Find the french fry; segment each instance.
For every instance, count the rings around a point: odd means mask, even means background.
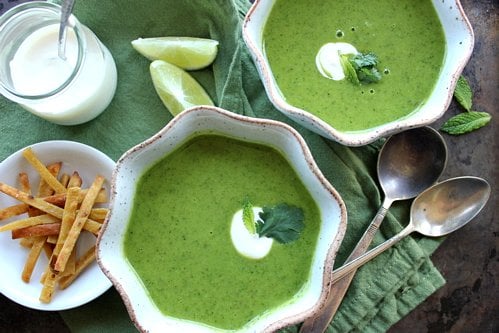
[[[23,228],[34,226],[42,224],[55,223],[60,221],[59,219],[53,216],[48,214],[43,214],[45,215],[41,215],[34,217],[30,217],[23,219],[17,220],[7,224],[0,226],[0,232],[8,231]]]
[[[33,242],[33,244],[28,255],[28,257],[25,263],[21,277],[24,282],[29,283],[33,271],[37,261],[43,248],[43,244],[45,243],[46,237],[36,237]]]
[[[54,186],[46,181],[40,173],[41,178],[39,184],[37,197],[44,197],[52,195],[57,191],[51,186]],[[46,169],[51,176],[55,179],[60,186],[65,186],[57,180],[58,175],[62,166],[62,162],[56,162],[46,166]]]
[[[22,173],[19,173],[19,179],[21,190],[27,193],[31,193],[31,188],[28,175],[24,172],[20,172]]]
[[[52,174],[47,168],[37,157],[31,148],[29,147],[23,150],[22,154],[27,161],[36,169],[40,176],[56,193],[65,193],[66,189]]]
[[[19,204],[7,207],[3,209],[0,209],[0,221],[3,220],[7,219],[11,217],[20,215],[28,212],[29,206],[29,205],[22,203],[23,204]]]
[[[60,178],[59,181],[61,184],[62,185],[67,188],[68,186],[69,180],[70,182],[70,177],[67,173],[63,173]]]
[[[48,265],[43,280],[43,286],[39,299],[42,303],[49,303],[52,299],[54,293],[58,278],[58,272],[54,271],[50,269],[50,265]]]
[[[33,244],[33,240],[30,238],[21,238],[19,243],[20,243],[21,246],[29,249],[30,248],[31,248]]]
[[[96,256],[95,251],[96,247],[93,246],[89,249],[88,249],[82,257],[77,259],[76,263],[75,272],[74,274],[67,276],[61,278],[59,282],[59,287],[62,289],[66,289],[83,271],[87,267],[95,260]]]
[[[58,235],[51,235],[47,237],[46,243],[49,244],[53,244],[55,245],[57,243]]]
[[[47,197],[42,198],[47,202],[48,202],[60,207],[63,207],[64,204],[66,199],[66,195],[65,193],[63,194],[57,194]],[[101,189],[95,201],[95,203],[104,203],[108,201],[107,194],[105,190],[106,189]],[[82,202],[88,190],[89,189],[80,189],[80,191],[78,201],[80,203]]]
[[[61,223],[60,222],[56,223],[53,223],[37,225],[34,226],[17,229],[12,230],[12,239],[16,239],[30,237],[48,236],[52,235],[56,235],[60,232]]]
[[[68,189],[66,197],[66,201],[62,218],[61,227],[58,239],[56,245],[54,249],[54,255],[56,259],[66,240],[68,234],[75,220],[78,203],[79,187],[72,187]]]
[[[104,177],[98,175],[95,179],[88,191],[83,201],[72,226],[65,241],[54,266],[55,270],[60,272],[64,270],[68,260],[69,256],[75,245],[83,226],[87,220],[93,206],[95,199],[100,191],[104,182]]]
[[[107,216],[107,215],[109,211],[107,208],[93,208],[90,213],[89,218],[98,222],[103,222]]]
[[[82,179],[77,171],[74,171],[70,178],[69,182],[67,186],[68,188],[73,187],[81,187],[83,182],[82,183]]]
[[[64,272],[63,271],[60,275],[60,277],[67,276],[74,274],[76,271],[76,246],[71,253],[71,254],[66,265]]]
[[[62,220],[63,209],[47,202],[41,198],[36,198],[21,191],[4,183],[0,182],[0,191],[16,199],[36,208],[37,208],[46,213],[54,216]],[[88,219],[82,228],[94,234],[98,233],[101,227],[101,224],[95,221]]]

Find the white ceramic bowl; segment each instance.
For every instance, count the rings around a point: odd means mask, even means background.
[[[203,107],[186,110],[173,119],[169,124],[154,136],[126,152],[119,160],[112,179],[111,209],[98,241],[97,259],[99,264],[106,275],[110,278],[122,297],[130,315],[137,328],[144,332],[221,332],[221,330],[198,323],[172,318],[161,313],[150,299],[143,285],[124,255],[123,243],[131,212],[136,184],[145,170],[171,152],[196,133],[210,132],[274,147],[281,151],[295,169],[321,210],[321,227],[317,246],[314,253],[312,269],[302,292],[290,302],[253,320],[240,331],[247,332],[270,332],[287,325],[301,321],[318,309],[328,292],[333,262],[346,228],[346,211],[343,201],[335,190],[324,177],[315,163],[305,142],[297,132],[286,124],[270,120],[251,118],[239,115],[214,107]]]
[[[446,45],[446,49],[443,66],[437,83],[428,99],[416,112],[412,112],[409,116],[372,128],[360,131],[340,131],[314,115],[304,110],[287,103],[279,89],[264,51],[263,30],[268,17],[276,0],[256,0],[247,14],[243,24],[243,36],[251,54],[270,100],[278,110],[305,127],[323,136],[348,146],[358,146],[367,144],[387,135],[402,131],[409,128],[430,124],[440,118],[446,111],[451,101],[456,83],[459,76],[471,55],[474,42],[474,35],[470,24],[458,0],[443,1],[439,0],[432,0],[444,30]]]
[[[40,279],[48,262],[46,256],[42,254],[34,269],[30,283],[24,283],[21,279],[21,273],[29,251],[19,245],[18,240],[12,240],[10,232],[1,232],[0,237],[0,252],[2,256],[0,263],[0,292],[7,297],[17,303],[30,308],[49,311],[56,311],[74,308],[82,305],[98,297],[112,286],[111,282],[102,272],[96,262],[92,263],[66,290],[57,290],[50,303],[41,303],[39,298],[42,287]],[[46,164],[61,161],[63,162],[61,172],[70,173],[77,170],[82,178],[84,187],[90,186],[96,175],[101,174],[107,179],[105,186],[108,192],[112,172],[115,166],[115,162],[103,153],[92,147],[77,142],[56,140],[37,143],[30,146],[41,161]],[[17,187],[18,181],[18,172],[23,171],[28,173],[31,185],[37,187],[40,179],[38,174],[22,155],[23,148],[10,156],[0,163],[0,181],[8,185]],[[82,254],[95,243],[95,236],[84,233],[78,243],[78,253]],[[0,209],[20,202],[0,192]],[[1,223],[10,222],[17,218],[12,218]]]

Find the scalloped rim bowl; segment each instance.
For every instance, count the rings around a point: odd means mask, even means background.
[[[133,203],[133,198],[137,181],[150,166],[177,148],[187,140],[198,133],[214,133],[274,147],[287,158],[318,205],[321,212],[321,227],[316,248],[314,253],[310,277],[300,292],[288,302],[257,317],[242,328],[241,332],[270,332],[285,326],[302,321],[319,309],[328,293],[334,259],[346,229],[346,208],[340,196],[319,170],[303,138],[290,126],[277,121],[252,118],[240,115],[215,107],[202,106],[189,109],[180,114],[154,136],[126,152],[119,160],[113,175],[110,203],[110,211],[98,240],[97,257],[99,265],[115,286],[123,299],[132,320],[140,331],[217,332],[224,331],[199,323],[170,317],[161,313],[149,297],[147,291],[124,255],[123,243]]]
[[[279,89],[273,75],[264,51],[263,30],[275,0],[256,0],[247,14],[243,23],[243,37],[257,68],[269,98],[276,108],[299,124],[327,138],[348,146],[361,146],[372,142],[382,137],[411,128],[430,124],[440,118],[446,111],[451,101],[457,80],[472,53],[474,42],[474,36],[472,28],[464,12],[459,0],[432,0],[442,24],[446,41],[446,50],[443,66],[438,80],[433,91],[426,102],[418,110],[403,118],[372,128],[360,131],[339,131],[319,118],[286,102]]]

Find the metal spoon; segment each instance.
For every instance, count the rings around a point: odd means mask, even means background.
[[[63,0],[61,7],[61,15],[59,32],[58,39],[58,55],[60,59],[66,60],[65,50],[66,46],[66,38],[67,26],[69,18],[73,10],[75,0]]]
[[[379,154],[377,168],[378,178],[385,195],[384,200],[376,215],[350,255],[345,262],[349,262],[366,252],[373,238],[392,203],[397,200],[405,200],[413,198],[437,181],[444,169],[447,159],[447,149],[444,139],[437,131],[429,127],[421,127],[408,130],[391,136],[384,144]],[[314,316],[306,320],[301,327],[300,332],[324,332],[335,314],[356,272],[352,271],[350,275],[332,285],[324,307]]]
[[[398,234],[361,256],[353,260],[347,264],[333,271],[333,282],[339,280],[343,277],[383,252],[411,233],[416,231],[426,236],[433,237],[437,237],[446,235],[460,228],[465,225],[477,215],[485,205],[490,195],[491,189],[487,181],[477,177],[456,177],[437,184],[428,189],[419,195],[414,201],[411,207],[411,215],[409,224]]]

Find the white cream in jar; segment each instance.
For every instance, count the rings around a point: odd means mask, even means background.
[[[11,27],[2,33],[9,36],[0,36],[0,44],[4,47],[10,43],[14,46],[8,56],[2,56],[0,63],[3,72],[8,72],[8,76],[1,74],[1,91],[4,96],[18,103],[32,113],[51,122],[63,125],[76,125],[92,120],[104,111],[111,101],[115,93],[117,81],[117,72],[115,63],[109,51],[86,26],[80,24],[73,15],[70,19],[66,43],[66,60],[58,57],[58,40],[60,7],[50,3],[41,4],[36,2],[12,14],[12,18],[2,25],[18,23],[19,27]],[[24,34],[18,29],[25,29]]]

